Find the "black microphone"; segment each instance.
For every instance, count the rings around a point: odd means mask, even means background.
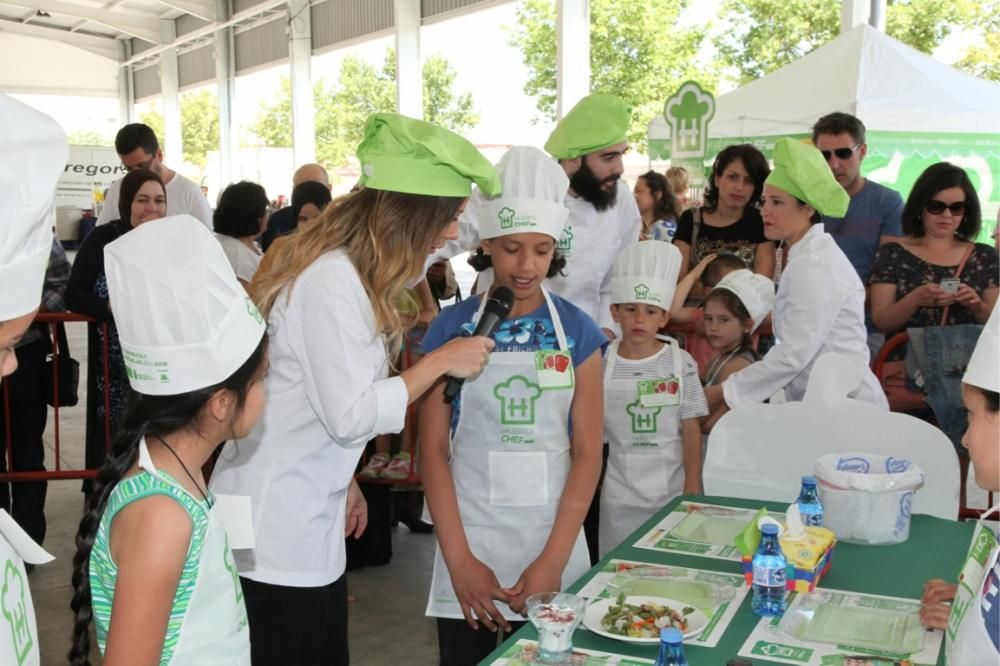
[[[493,291],[486,304],[473,334],[475,336],[492,337],[503,320],[509,313],[513,305],[514,297],[512,290],[506,287],[500,286]],[[463,378],[449,377],[444,393],[444,402],[450,404],[458,393],[464,381]]]

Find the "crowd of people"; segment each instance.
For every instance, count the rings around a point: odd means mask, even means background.
[[[839,111],[816,120],[811,141],[777,139],[771,161],[754,145],[729,145],[714,160],[701,201],[694,200],[683,169],[642,173],[631,193],[622,182],[631,110],[613,95],[591,93],[565,114],[543,148],[511,147],[495,167],[466,139],[431,124],[388,112],[371,115],[357,153],[362,175],[352,192],[332,200],[327,172],[315,164],[294,173],[291,205],[270,214],[267,193],[257,183],[237,182],[222,191],[214,213],[191,183],[165,165],[153,130],[136,123],[121,129],[114,145],[128,173],[109,190],[108,205],[70,267],[44,220],[51,193],[37,174],[16,252],[31,252],[31,292],[0,306],[0,362],[14,388],[37,381],[49,346],[46,334],[22,335],[38,307],[89,314],[87,466],[101,470],[87,492],[73,575],[75,623],[70,663],[87,664],[92,623],[104,658],[120,663],[348,664],[346,540],[364,533],[368,508],[355,476],[377,476],[390,464],[384,438],[407,427],[418,429],[419,470],[437,542],[426,613],[437,620],[441,664],[476,664],[523,623],[526,598],[535,592],[564,589],[670,500],[683,493],[701,493],[707,435],[728,410],[770,400],[801,401],[817,358],[833,351],[862,370],[852,398],[888,411],[894,392],[868,366],[887,335],[916,330],[951,342],[949,360],[928,353],[914,370],[899,358],[898,387],[912,394],[909,404],[951,435],[960,456],[971,450],[980,486],[1000,488],[996,307],[1000,269],[996,247],[976,242],[983,221],[977,194],[964,170],[945,162],[929,167],[907,198],[860,175],[867,147],[863,122]],[[478,274],[476,293],[440,312],[427,276],[464,251]],[[37,542],[44,538],[44,484],[14,484],[13,515]],[[43,470],[40,454],[44,420],[18,409],[14,465]],[[948,641],[958,654],[997,655],[998,629],[972,617]],[[940,605],[957,594],[952,584],[934,580],[925,594],[927,626],[949,622]],[[1,97],[35,131],[32,146],[60,143],[50,121]],[[403,339],[414,325],[426,327],[415,362],[400,364]],[[362,453],[378,439],[378,471],[361,465]],[[476,325],[499,306],[501,322],[486,336]],[[61,157],[56,149],[36,157],[41,171]],[[965,385],[943,363],[970,367]],[[453,400],[445,388],[450,380],[462,381]],[[1000,572],[995,549],[986,576]]]

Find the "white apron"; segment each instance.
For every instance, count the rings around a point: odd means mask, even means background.
[[[493,352],[482,374],[462,385],[460,417],[452,441],[450,464],[462,522],[472,554],[492,569],[502,587],[513,587],[525,569],[539,556],[548,540],[571,465],[569,423],[574,386],[572,361],[561,321],[547,291],[542,288],[561,351],[517,352]],[[464,617],[439,545],[436,552],[427,612],[428,616],[459,619]],[[590,569],[589,558],[582,528],[562,575],[562,590]],[[497,607],[507,620],[524,620],[501,602]],[[482,315],[486,299],[482,299],[477,319]]]
[[[183,620],[171,662],[178,665],[207,666],[222,665],[251,666],[250,642],[247,615],[238,574],[223,525],[218,505],[214,503],[208,513],[208,525],[202,547],[195,587]],[[155,469],[144,440],[140,444],[138,467],[171,484],[176,483],[161,476]]]
[[[605,429],[609,452],[600,500],[599,549],[602,558],[623,541],[645,521],[683,490],[684,476],[680,415],[681,397],[683,393],[681,357],[676,341],[663,336],[664,347],[649,362],[666,352],[673,355],[674,376],[670,378],[647,376],[625,379],[612,379],[618,356],[619,341],[613,341],[607,352],[604,375]],[[657,387],[662,390],[651,393],[648,389]]]
[[[946,663],[952,666],[997,664],[997,651],[987,633],[982,616],[982,610],[990,603],[996,605],[998,601],[996,589],[983,590],[987,575],[991,572],[1000,556],[997,537],[982,521],[1000,508],[998,504],[985,513],[978,522],[958,583],[957,591],[949,618],[946,636]],[[987,591],[992,600],[984,600]]]

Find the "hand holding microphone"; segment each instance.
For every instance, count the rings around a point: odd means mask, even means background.
[[[445,402],[450,404],[458,393],[465,378],[474,376],[480,372],[486,361],[489,353],[495,345],[491,338],[501,323],[511,310],[514,298],[513,292],[509,288],[501,286],[495,289],[487,301],[472,337],[453,341],[448,345],[455,345],[454,352],[459,353],[467,352],[480,355],[478,365],[462,363],[467,359],[452,358],[454,362],[444,393]]]

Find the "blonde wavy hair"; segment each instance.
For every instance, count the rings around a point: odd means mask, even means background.
[[[407,283],[421,276],[429,249],[459,212],[465,198],[418,195],[362,188],[333,201],[311,223],[274,243],[252,281],[250,291],[260,311],[266,319],[283,291],[287,299],[298,276],[324,253],[340,248],[344,248],[356,269],[374,310],[376,327],[386,338],[387,350],[398,349],[406,328],[397,306]]]

